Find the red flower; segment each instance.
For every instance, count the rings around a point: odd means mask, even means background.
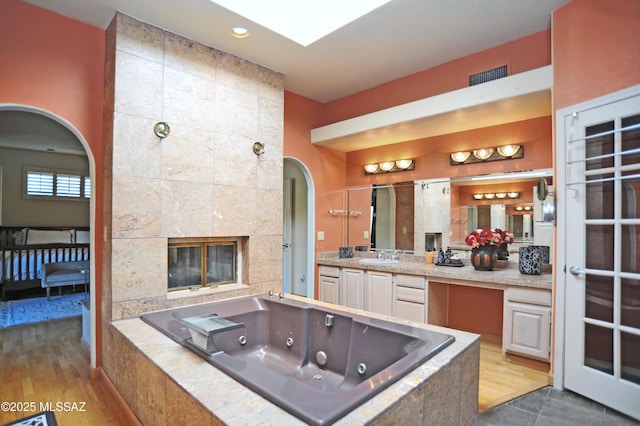
[[[502,232],[498,229],[492,230],[485,228],[481,228],[471,232],[464,241],[469,246],[474,247],[479,247],[487,244],[492,245],[498,246],[502,244],[503,240],[502,236]],[[511,238],[511,242],[513,242],[513,236],[510,232]]]

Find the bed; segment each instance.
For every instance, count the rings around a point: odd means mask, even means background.
[[[0,226],[0,280],[2,300],[6,300],[7,293],[41,286],[42,267],[44,263],[51,263],[90,260],[89,227],[14,227]]]

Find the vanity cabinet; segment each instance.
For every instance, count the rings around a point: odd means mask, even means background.
[[[351,308],[364,309],[364,279],[365,271],[360,269],[342,268],[340,276],[340,304]]]
[[[340,268],[331,266],[319,266],[319,300],[326,302],[337,304],[340,302],[339,298]]]
[[[400,274],[396,274],[393,287],[393,316],[407,320],[425,323],[427,322],[427,301],[426,280],[423,276],[419,276]]]
[[[392,274],[388,272],[368,271],[366,273],[365,300],[365,309],[369,311],[381,314],[389,315],[393,315],[393,283]]]
[[[551,290],[524,288],[514,288],[508,287],[504,293],[503,330],[503,351],[510,352],[546,361],[550,361],[551,313]]]

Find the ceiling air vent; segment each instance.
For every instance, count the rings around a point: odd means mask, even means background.
[[[469,76],[469,86],[471,86],[502,78],[507,76],[507,65],[505,65],[500,67],[480,72]]]

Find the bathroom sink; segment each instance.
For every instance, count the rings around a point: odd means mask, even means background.
[[[386,259],[368,258],[364,258],[359,260],[360,263],[371,264],[395,264],[399,263],[399,260]]]

